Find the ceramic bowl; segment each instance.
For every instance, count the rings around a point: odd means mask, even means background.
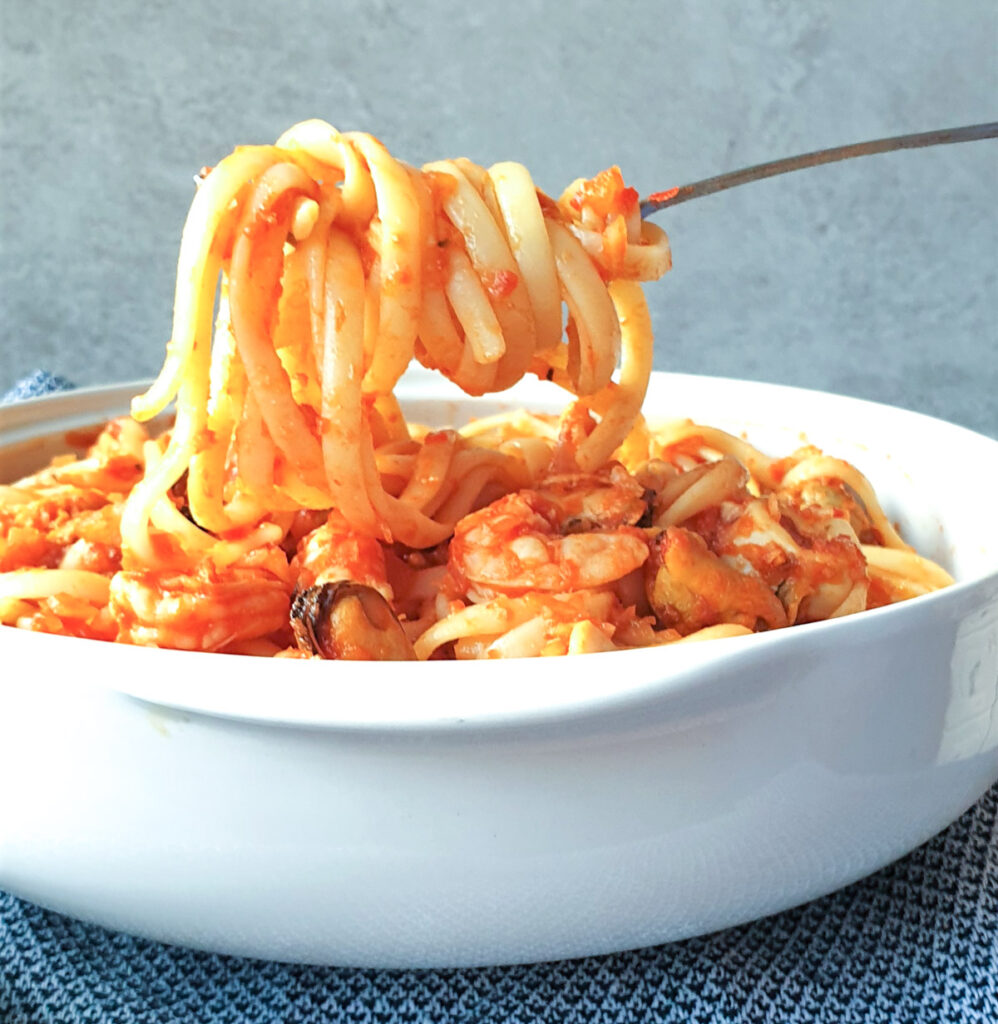
[[[787,454],[806,440],[852,462],[871,478],[889,515],[918,549],[951,569],[958,585],[894,607],[762,635],[676,647],[519,662],[385,664],[282,662],[122,646],[0,629],[0,887],[55,910],[155,939],[226,953],[326,964],[392,967],[498,964],[597,954],[688,937],[782,910],[850,883],[909,851],[951,822],[998,780],[998,545],[992,494],[998,442],[923,415],[846,398],[772,385],[656,373],[645,406],[650,418],[686,416],[742,434],[771,454]],[[122,412],[140,384],[57,395],[0,410],[0,443],[6,479],[28,471],[66,447],[66,433]],[[547,384],[523,385],[500,402],[469,400],[436,377],[414,373],[398,391],[411,419],[452,424],[505,406],[559,409],[564,399]]]

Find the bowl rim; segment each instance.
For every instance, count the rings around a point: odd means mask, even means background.
[[[722,389],[742,389],[750,387],[773,397],[813,398],[820,401],[832,401],[868,414],[883,413],[908,417],[923,427],[942,428],[965,435],[968,440],[983,441],[998,446],[998,439],[961,424],[906,407],[821,389],[761,380],[662,370],[653,370],[650,376],[649,391],[657,381],[674,381],[679,387],[685,383],[695,387],[713,386]],[[146,391],[155,378],[137,378],[124,381],[80,386],[13,401],[0,405],[0,449],[7,443],[3,434],[14,433],[16,439],[25,428],[35,433],[39,424],[39,409],[57,409],[61,406],[79,406],[72,414],[73,419],[100,414],[110,400],[127,400]],[[440,374],[413,363],[401,377],[395,389],[396,396],[418,400],[420,390],[431,385],[445,393],[441,400],[478,401],[483,399],[467,395]],[[551,404],[551,395],[569,395],[548,382],[525,378],[505,392],[483,396],[484,400],[517,406],[537,395],[546,397],[546,404]],[[646,418],[658,419],[644,410]],[[521,393],[527,396],[523,399],[515,398]]]
[[[511,727],[601,714],[649,700],[668,700],[700,687],[709,698],[710,680],[735,669],[776,665],[802,653],[880,642],[960,614],[998,598],[998,567],[979,576],[918,598],[852,616],[718,641],[600,653],[569,660],[572,672],[552,673],[548,659],[526,659],[467,662],[408,662],[401,677],[396,663],[335,663],[339,679],[331,686],[326,662],[242,657],[238,674],[211,672],[214,653],[143,648],[5,628],[2,640],[8,664],[36,665],[58,656],[101,672],[95,684],[161,708],[270,725],[331,729],[397,731]],[[42,396],[0,408],[0,445],[37,435],[61,413],[80,423],[106,413],[107,405],[140,392],[149,382],[141,381],[83,388]],[[960,433],[998,449],[998,441],[959,425],[899,407],[787,385],[656,371],[652,380],[743,390],[748,386],[768,397],[821,398],[876,414],[915,418],[922,427]],[[419,399],[430,380],[444,395],[454,385],[422,369],[400,383],[399,398]],[[522,405],[540,385],[550,401],[551,390],[541,382],[530,382],[516,391],[492,397],[503,404]],[[469,400],[455,388],[454,401]],[[477,676],[472,683],[463,678],[471,670]]]
[[[356,733],[432,733],[505,730],[599,719],[652,703],[664,714],[670,706],[682,715],[690,711],[689,696],[697,696],[697,714],[725,704],[732,688],[721,684],[737,672],[744,685],[742,696],[750,700],[760,687],[781,686],[793,675],[779,669],[847,652],[889,647],[915,632],[937,628],[941,622],[954,622],[991,603],[998,609],[998,573],[857,616],[805,624],[789,629],[682,645],[596,653],[570,659],[574,672],[553,673],[547,658],[469,662],[336,663],[338,679],[331,681],[327,662],[239,656],[240,672],[213,673],[214,653],[140,647],[5,628],[5,659],[18,677],[17,665],[52,664],[55,653],[81,677],[80,683],[136,700],[153,708],[261,725]]]

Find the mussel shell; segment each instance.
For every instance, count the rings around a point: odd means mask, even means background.
[[[413,648],[387,600],[375,589],[353,581],[346,580],[315,585],[297,593],[291,607],[290,620],[298,648],[325,659],[348,660],[416,660]]]

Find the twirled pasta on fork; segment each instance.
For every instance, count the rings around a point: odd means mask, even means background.
[[[910,551],[887,520],[869,484],[851,466],[809,448],[777,460],[720,431],[683,422],[652,431],[640,415],[652,365],[652,326],[639,282],[660,278],[672,265],[666,234],[640,217],[638,198],[615,168],[569,186],[557,201],[538,191],[524,167],[510,162],[483,168],[463,158],[414,168],[396,160],[374,137],[309,120],[290,129],[275,145],[242,147],[202,174],[181,241],[173,329],[162,372],[125,420],[111,424],[84,459],[64,461],[0,490],[0,620],[5,624],[139,644],[252,654],[348,658],[503,657],[607,650],[769,629],[851,613],[947,584],[944,571]],[[562,417],[518,413],[484,419],[459,429],[433,430],[407,422],[393,389],[414,357],[474,395],[505,391],[529,373],[563,388],[572,398]],[[141,428],[173,403],[176,418],[158,438]]]

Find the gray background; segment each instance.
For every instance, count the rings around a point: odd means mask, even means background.
[[[998,117],[998,6],[991,0],[804,3],[782,0],[725,0],[719,3],[407,3],[391,0],[241,4],[229,0],[203,4],[2,0],[0,125],[0,391],[34,367],[45,367],[85,385],[155,374],[168,335],[178,237],[192,192],[191,174],[240,143],[270,141],[294,121],[313,116],[378,134],[398,156],[414,163],[447,156],[522,160],[548,192],[615,162],[642,193],[778,156],[885,135],[990,120]],[[849,393],[938,414],[998,437],[998,216],[998,142],[981,143],[860,160],[765,182],[686,205],[658,218],[672,239],[675,270],[648,290],[657,332],[656,368],[771,380]]]

